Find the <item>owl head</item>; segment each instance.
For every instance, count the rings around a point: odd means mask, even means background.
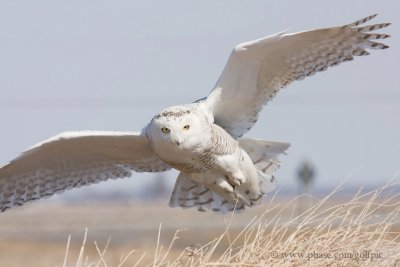
[[[150,123],[148,127],[147,135],[151,143],[159,145],[165,145],[179,149],[195,149],[195,147],[200,145],[204,140],[205,129],[208,124],[205,116],[195,108],[190,105],[184,106],[175,106],[167,108],[155,116]]]

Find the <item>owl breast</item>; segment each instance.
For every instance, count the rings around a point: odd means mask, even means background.
[[[196,149],[188,149],[180,147],[173,143],[169,143],[159,142],[153,149],[158,156],[172,167],[178,170],[188,174],[193,173],[201,173],[206,171],[210,169],[210,164],[206,164],[205,155],[209,158],[213,156],[208,153],[207,145],[206,141],[204,146],[197,146]]]

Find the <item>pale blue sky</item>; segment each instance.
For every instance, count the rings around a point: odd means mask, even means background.
[[[316,165],[318,175],[317,188],[337,185],[342,178],[354,173],[348,184],[358,186],[384,183],[400,169],[400,36],[399,1],[195,1],[24,1],[0,1],[0,109],[1,119],[0,148],[0,164],[5,163],[30,146],[60,132],[70,130],[103,130],[138,131],[159,111],[167,106],[190,102],[207,95],[219,76],[234,45],[284,30],[295,31],[346,24],[375,13],[380,15],[371,23],[386,22],[394,23],[385,32],[394,35],[387,43],[392,47],[385,51],[373,51],[371,56],[360,58],[303,81],[294,83],[265,108],[257,124],[247,136],[293,143],[287,155],[282,158],[283,164],[277,175],[281,190],[297,185],[293,177],[301,160],[309,159]],[[137,188],[151,176],[136,174],[130,179],[91,186],[88,190],[97,190]],[[173,172],[168,175],[172,177],[177,174]]]

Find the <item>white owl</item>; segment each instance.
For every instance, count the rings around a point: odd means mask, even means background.
[[[281,33],[257,40],[241,44],[235,47],[222,74],[213,90],[208,97],[187,105],[170,107],[156,115],[140,133],[102,132],[69,132],[60,134],[33,147],[0,169],[0,210],[3,211],[9,208],[62,191],[110,179],[130,176],[132,171],[143,172],[159,172],[174,168],[180,171],[170,202],[171,207],[196,207],[200,210],[208,209],[223,213],[233,210],[239,210],[261,203],[266,193],[274,189],[275,181],[273,173],[279,166],[278,156],[288,148],[290,144],[252,139],[241,138],[256,122],[263,105],[273,98],[279,90],[296,80],[300,80],[343,62],[353,60],[353,56],[368,55],[367,49],[385,49],[389,46],[371,40],[389,38],[386,34],[370,33],[375,30],[387,27],[390,23],[385,23],[366,26],[358,26],[376,17],[374,15],[344,26],[307,31],[293,34]]]

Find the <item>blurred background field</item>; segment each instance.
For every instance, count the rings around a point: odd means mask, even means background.
[[[156,247],[158,231],[161,223],[161,241],[165,246],[169,244],[177,229],[187,229],[179,234],[180,239],[176,241],[172,254],[181,253],[186,247],[204,245],[220,235],[224,230],[230,218],[230,215],[218,215],[209,212],[205,213],[194,210],[170,209],[166,198],[165,200],[126,204],[120,203],[109,204],[105,203],[76,205],[37,203],[1,214],[0,223],[0,266],[60,266],[64,258],[68,236],[71,235],[71,262],[75,263],[82,241],[86,226],[88,230],[88,254],[95,258],[97,252],[92,242],[96,241],[102,248],[107,242],[108,238],[111,238],[110,244],[107,255],[114,258],[115,262],[119,261],[122,254],[126,254],[133,249],[138,249],[137,256],[146,251],[147,257],[153,258]],[[239,232],[246,226],[255,215],[261,213],[266,207],[261,206],[240,214],[236,214],[231,226],[232,234]]]
[[[66,266],[118,266],[124,257],[135,250],[123,266],[132,266],[140,259],[139,267],[153,262],[157,249],[163,248],[163,254],[179,230],[178,237],[175,241],[165,261],[173,261],[180,256],[178,263],[182,265],[192,257],[193,253],[208,243],[218,238],[228,229],[210,258],[211,262],[220,258],[235,238],[248,227],[253,229],[250,234],[241,234],[231,250],[243,249],[244,240],[252,242],[257,239],[254,230],[270,223],[266,232],[256,243],[254,251],[263,250],[257,257],[268,259],[267,254],[276,249],[283,253],[297,251],[310,252],[312,249],[327,253],[339,248],[346,252],[367,250],[380,251],[385,257],[376,263],[386,260],[394,263],[393,257],[400,260],[399,238],[400,228],[400,205],[398,187],[393,187],[383,193],[373,193],[355,200],[348,194],[338,194],[330,198],[317,209],[296,220],[294,218],[321,201],[322,197],[303,196],[298,198],[277,196],[272,201],[239,214],[216,215],[210,212],[201,212],[191,209],[172,209],[167,206],[167,199],[130,202],[98,203],[92,201],[81,204],[54,203],[42,201],[6,212],[0,218],[0,266],[30,266],[34,267],[53,266],[63,266],[66,250],[68,237],[71,236]],[[77,264],[86,228],[88,232],[81,263]],[[104,258],[108,265],[103,264],[95,245],[95,240],[100,252],[107,246]],[[333,247],[318,245],[328,239],[332,239]],[[288,266],[297,265],[289,259],[282,258]],[[308,236],[308,241],[295,240],[301,235]],[[338,227],[343,229],[327,236],[323,236]],[[337,240],[343,235],[349,235],[343,240]],[[296,238],[288,244],[284,244],[291,238]],[[267,244],[261,239],[271,239]],[[353,259],[346,263],[355,264]],[[254,225],[254,220],[262,222]],[[160,229],[160,241],[157,240]],[[321,262],[312,262],[317,266]],[[258,261],[255,266],[262,264]]]

